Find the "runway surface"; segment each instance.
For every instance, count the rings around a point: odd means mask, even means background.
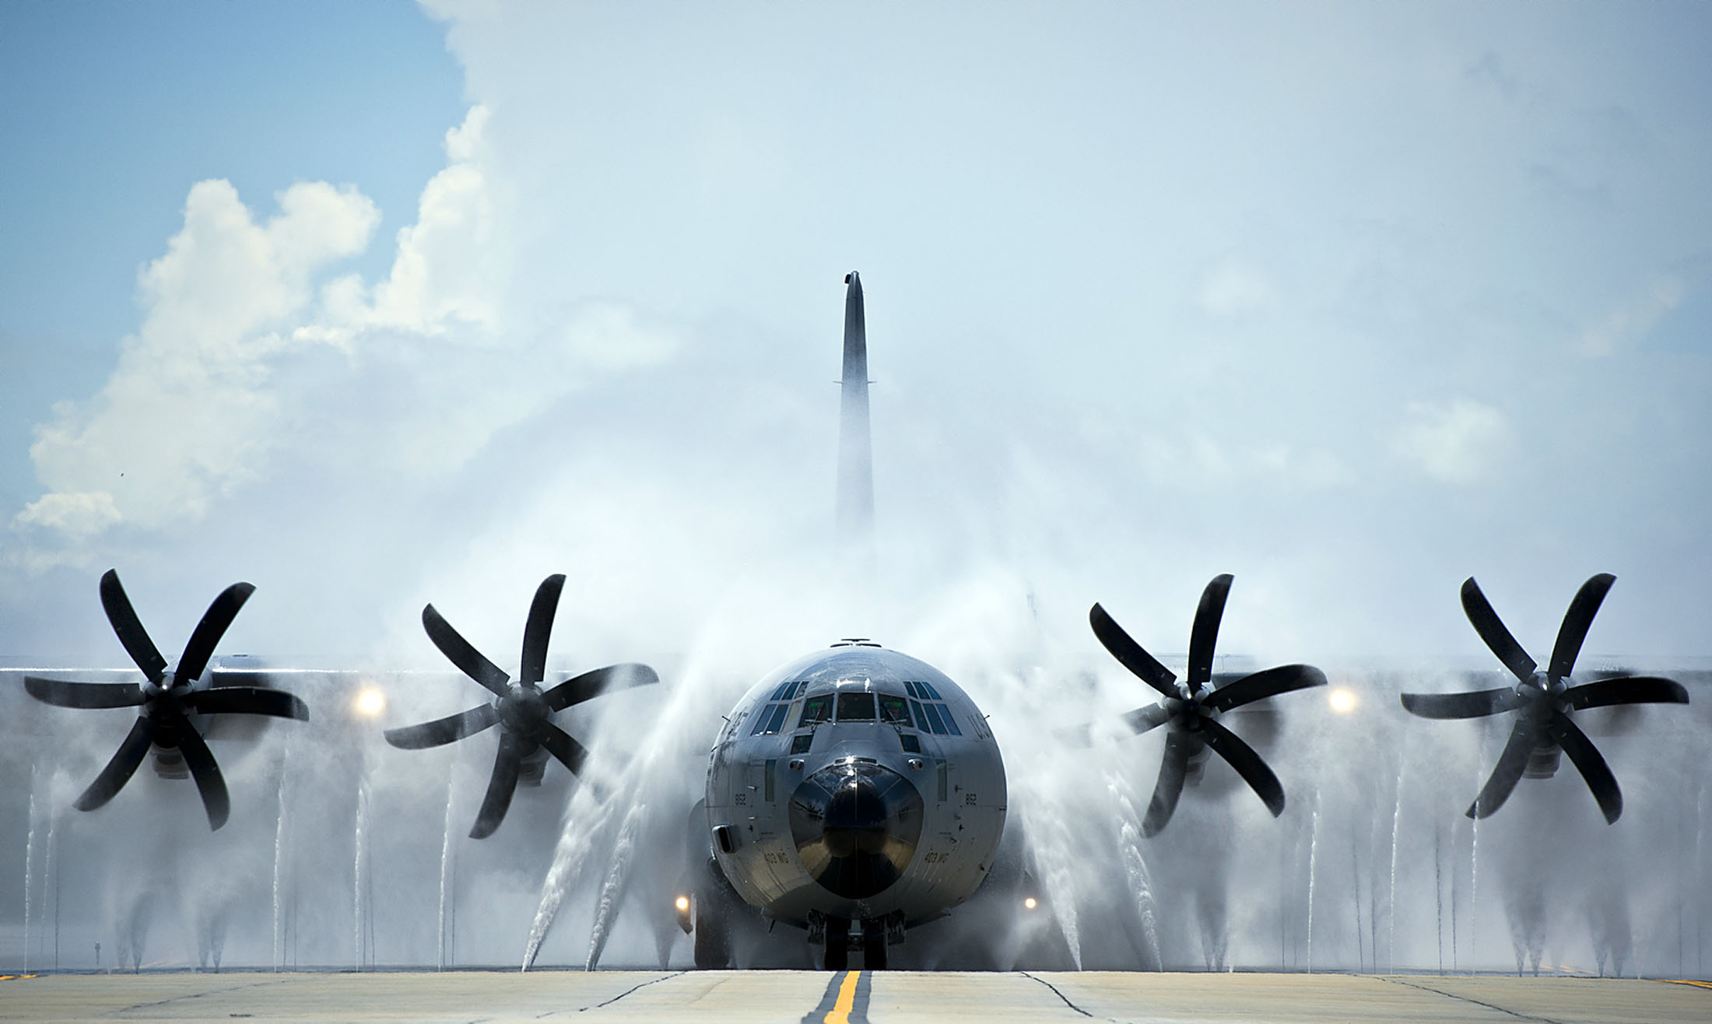
[[[1454,1022],[1712,1022],[1712,987],[1709,983],[1563,978],[1239,974],[842,972],[750,971],[714,972],[553,972],[364,973],[360,974],[191,973],[41,976],[0,980],[0,1021],[363,1021],[504,1022],[541,1020],[751,1022],[862,1024],[962,1021],[996,1024],[1013,1021],[1240,1022]]]

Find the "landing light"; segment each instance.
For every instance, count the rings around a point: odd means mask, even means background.
[[[1327,691],[1327,701],[1330,708],[1334,713],[1341,715],[1348,715],[1355,711],[1359,705],[1359,699],[1354,691],[1346,687],[1334,687]]]
[[[1036,909],[1038,905],[1038,901],[1034,896],[1029,896],[1024,899],[1023,903],[1025,910],[1032,911]]]
[[[680,913],[686,913],[690,908],[690,900],[688,896],[684,895],[678,895],[674,902],[675,909]]]
[[[352,700],[351,708],[354,714],[363,718],[377,718],[385,712],[387,702],[385,693],[378,686],[368,685],[359,690]]]

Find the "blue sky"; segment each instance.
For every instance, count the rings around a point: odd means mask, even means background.
[[[1207,577],[1236,572],[1232,642],[1253,652],[1478,653],[1453,595],[1470,573],[1542,648],[1579,581],[1600,570],[1621,577],[1590,646],[1618,655],[1706,653],[1712,298],[1708,9],[1703,5],[1155,5],[541,6],[434,0],[425,10],[403,4],[98,6],[15,4],[0,10],[5,136],[19,143],[0,190],[1,504],[5,617],[20,649],[111,649],[90,597],[99,569],[119,564],[185,629],[217,586],[244,574],[276,604],[239,624],[253,648],[394,657],[421,648],[413,611],[435,594],[477,594],[496,624],[549,567],[572,572],[590,642],[652,642],[634,608],[680,639],[734,614],[729,634],[805,638],[848,632],[843,605],[780,598],[816,588],[830,506],[841,276],[854,266],[868,286],[885,600],[866,611],[881,636],[929,647],[1010,630],[1031,591],[1049,644],[1080,652],[1093,599],[1133,618],[1181,623]]]
[[[31,425],[45,417],[54,402],[89,393],[110,371],[116,342],[137,325],[135,278],[178,227],[188,184],[209,177],[227,178],[246,196],[265,197],[301,179],[359,182],[381,209],[383,235],[407,222],[422,184],[442,162],[441,135],[462,115],[462,81],[439,25],[405,0],[352,4],[315,0],[281,6],[202,1],[145,4],[27,1],[0,6],[0,134],[10,140],[0,191],[0,351],[9,383],[1,416],[0,499],[15,507],[35,490],[27,454]],[[391,254],[378,245],[355,262],[370,273],[383,270]]]

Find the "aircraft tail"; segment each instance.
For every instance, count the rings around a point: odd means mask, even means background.
[[[869,418],[868,375],[863,294],[859,275],[852,270],[845,278],[847,285],[841,389],[841,415],[836,514],[840,540],[868,543],[872,535],[874,510],[871,438]]]

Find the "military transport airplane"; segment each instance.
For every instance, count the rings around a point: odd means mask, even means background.
[[[704,794],[689,815],[689,862],[674,902],[679,926],[693,934],[697,967],[730,967],[735,930],[778,923],[803,929],[827,969],[844,969],[854,949],[868,968],[882,967],[912,928],[948,915],[1002,875],[1017,913],[1034,906],[1038,895],[1024,866],[999,864],[1021,845],[1006,842],[1007,782],[1003,755],[980,707],[961,686],[925,662],[867,639],[847,638],[785,665],[754,685],[726,715],[707,762]],[[211,660],[215,645],[250,592],[248,583],[230,587],[210,606],[175,669],[154,648],[113,572],[101,584],[102,603],[121,643],[144,674],[143,684],[73,682],[30,675],[24,685],[37,699],[67,708],[139,708],[133,732],[77,804],[89,810],[111,800],[152,749],[162,775],[194,777],[214,829],[227,818],[226,786],[202,736],[211,721],[230,713],[304,719],[307,711],[296,696],[262,686],[268,671],[234,671]],[[387,741],[405,750],[439,746],[497,728],[498,744],[489,784],[471,835],[483,839],[499,828],[518,785],[539,784],[550,756],[577,775],[588,751],[553,720],[558,712],[616,689],[658,682],[656,672],[641,664],[608,665],[546,686],[548,642],[564,576],[544,579],[528,613],[516,678],[478,651],[429,604],[421,616],[427,636],[454,666],[491,693],[491,700],[444,719],[386,731]],[[1160,698],[1124,717],[1134,733],[1165,729],[1164,756],[1142,831],[1159,833],[1211,753],[1227,762],[1276,817],[1285,807],[1284,787],[1257,752],[1220,719],[1228,712],[1280,694],[1326,684],[1326,674],[1309,665],[1286,665],[1238,677],[1215,673],[1214,649],[1232,577],[1221,574],[1207,586],[1192,622],[1185,677],[1180,680],[1095,604],[1089,621],[1100,644]],[[1523,775],[1549,775],[1560,749],[1569,754],[1612,821],[1621,808],[1614,777],[1568,715],[1576,709],[1642,702],[1687,702],[1681,685],[1653,677],[1605,679],[1568,687],[1575,656],[1611,578],[1592,579],[1570,610],[1548,673],[1539,673],[1469,580],[1464,605],[1477,630],[1519,680],[1515,686],[1461,695],[1404,695],[1406,709],[1435,719],[1518,712],[1512,740],[1471,814],[1495,811]],[[847,274],[837,515],[846,542],[866,543],[872,527],[873,496],[864,300],[860,277]]]

